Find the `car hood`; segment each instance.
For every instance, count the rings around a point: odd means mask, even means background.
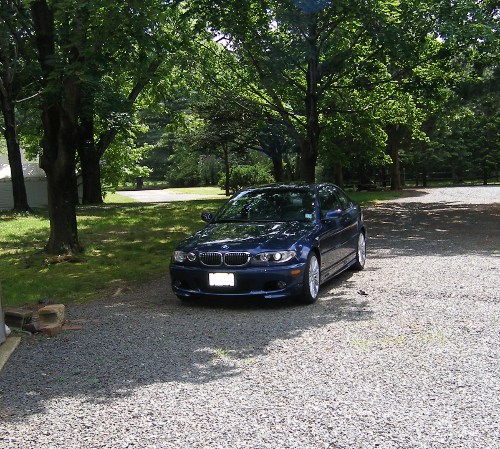
[[[263,222],[254,222],[236,223],[233,222],[229,223],[213,223],[208,225],[184,241],[179,247],[186,250],[191,250],[195,248],[204,251],[220,250],[223,245],[225,250],[240,251],[249,251],[253,249],[263,249],[267,250],[288,248],[301,239],[314,229],[315,224],[306,222],[275,222],[271,223]]]

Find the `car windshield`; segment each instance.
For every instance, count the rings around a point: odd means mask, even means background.
[[[237,195],[231,199],[221,208],[216,217],[216,222],[245,221],[314,221],[314,196],[312,191],[304,189],[283,189],[266,189],[245,191]]]

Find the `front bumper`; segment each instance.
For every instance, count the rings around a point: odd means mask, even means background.
[[[261,297],[269,299],[292,297],[301,293],[303,284],[304,263],[291,265],[267,267],[248,267],[235,269],[231,267],[212,269],[205,267],[196,267],[174,264],[170,265],[170,272],[172,284],[172,289],[177,296],[185,298],[194,297]],[[209,273],[233,273],[235,277],[235,286],[214,287],[209,285]]]

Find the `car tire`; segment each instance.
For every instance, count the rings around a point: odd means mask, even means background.
[[[304,271],[303,286],[302,295],[301,293],[300,300],[301,302],[307,304],[311,304],[315,302],[318,298],[319,294],[320,280],[320,267],[317,255],[314,251],[311,251],[308,256]]]
[[[364,232],[360,232],[358,238],[355,262],[352,269],[359,271],[363,270],[365,265],[366,259],[366,240]]]

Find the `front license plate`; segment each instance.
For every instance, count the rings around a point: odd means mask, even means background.
[[[234,273],[209,273],[209,285],[212,286],[226,287],[231,287],[235,285],[235,280]]]

